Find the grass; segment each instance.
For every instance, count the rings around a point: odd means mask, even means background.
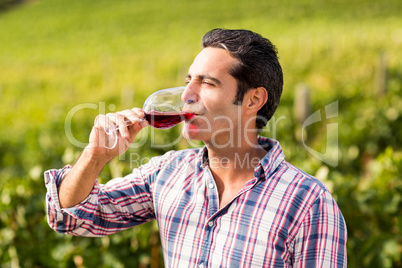
[[[299,83],[306,83],[311,90],[313,110],[340,98],[366,97],[375,96],[377,68],[380,53],[385,55],[389,72],[395,74],[388,83],[391,91],[400,86],[400,79],[402,51],[402,34],[400,13],[402,4],[398,0],[380,1],[369,0],[363,1],[315,1],[303,0],[296,3],[289,0],[278,2],[253,0],[249,1],[209,0],[201,2],[157,0],[151,3],[145,1],[86,1],[44,0],[30,2],[0,14],[0,106],[1,122],[0,135],[5,143],[21,141],[28,131],[46,128],[50,122],[62,126],[68,112],[77,105],[84,103],[115,105],[117,110],[141,105],[149,93],[159,89],[183,84],[187,69],[201,48],[200,39],[205,32],[216,27],[251,29],[271,39],[278,48],[281,63],[284,70],[285,84],[282,102],[277,114],[292,117],[291,112],[295,89]],[[77,129],[81,128],[81,120],[90,124],[99,111],[88,109],[77,114]],[[85,140],[88,131],[78,131]]]
[[[22,256],[25,251],[25,266],[34,266],[48,249],[55,257],[48,263],[71,262],[75,254],[61,250],[64,244],[83,251],[82,256],[98,256],[97,243],[104,240],[84,240],[55,237],[44,224],[44,189],[41,176],[44,169],[60,167],[67,162],[71,163],[80,149],[72,146],[65,136],[64,122],[69,111],[78,105],[85,103],[97,104],[97,109],[85,109],[75,115],[73,129],[78,140],[86,141],[92,122],[103,104],[108,113],[113,104],[117,110],[140,106],[151,91],[183,84],[187,70],[196,54],[201,50],[201,36],[210,29],[218,27],[251,29],[267,37],[277,46],[285,78],[285,86],[282,100],[276,116],[284,115],[288,120],[279,121],[277,137],[283,145],[287,159],[312,174],[329,168],[309,154],[294,140],[292,114],[295,87],[302,82],[311,88],[312,112],[339,99],[340,166],[330,170],[327,181],[335,190],[347,218],[350,233],[349,252],[351,267],[359,267],[363,256],[366,264],[374,260],[388,260],[381,245],[384,235],[400,242],[399,238],[369,215],[376,207],[366,205],[365,196],[358,186],[360,176],[367,177],[366,163],[384,153],[376,162],[395,161],[390,170],[390,182],[398,172],[396,159],[400,159],[400,125],[401,111],[402,51],[402,2],[398,0],[379,1],[371,0],[264,1],[216,0],[194,1],[177,0],[97,1],[38,0],[28,2],[0,13],[0,193],[0,199],[8,201],[0,203],[0,231],[14,234],[0,241],[0,262],[18,261],[15,251]],[[385,55],[387,75],[387,95],[380,99],[377,94],[377,77],[380,55]],[[128,232],[112,237],[104,250],[108,252],[118,243],[113,240],[136,241]],[[325,145],[325,137],[320,136],[319,128],[310,133],[312,147]],[[19,247],[15,242],[40,239],[43,249]],[[156,140],[162,145],[176,133],[165,130]],[[143,154],[147,157],[164,152],[144,144]],[[357,212],[376,228],[374,233],[368,232],[369,228],[355,217]],[[116,173],[124,169],[122,161],[118,161],[105,168]],[[396,227],[399,217],[383,214],[381,219]],[[39,232],[28,231],[18,222],[25,217],[30,219],[29,227]],[[148,229],[137,228],[138,237],[146,240]],[[395,196],[400,196],[396,189],[383,186]],[[389,158],[384,152],[388,144],[393,144],[395,152],[388,148]],[[378,209],[383,207],[383,198],[378,201]],[[51,242],[43,242],[43,237],[50,237]],[[115,256],[127,256],[120,252],[114,252]],[[374,243],[365,243],[368,236]],[[395,246],[392,252],[401,253]],[[144,254],[150,253],[145,245]],[[28,209],[15,211],[15,207]],[[356,191],[362,195],[354,197]]]
[[[291,111],[295,88],[300,83],[305,83],[310,87],[313,109],[323,106],[339,98],[366,97],[375,96],[377,67],[380,53],[385,54],[390,72],[401,73],[402,35],[400,14],[402,4],[397,0],[381,1],[315,1],[303,0],[296,3],[289,0],[279,2],[254,0],[250,1],[209,0],[201,2],[157,0],[151,3],[145,1],[86,1],[44,0],[30,2],[0,14],[0,72],[1,122],[0,135],[4,142],[22,141],[27,131],[47,128],[50,122],[62,126],[69,111],[77,105],[84,103],[98,104],[104,102],[115,105],[117,110],[141,105],[149,93],[159,89],[183,84],[187,69],[201,48],[200,39],[205,32],[216,27],[251,29],[271,39],[278,48],[281,63],[284,70],[285,84],[282,102],[277,114],[292,117]],[[90,124],[99,111],[88,109],[77,114],[77,129],[81,128],[81,120]],[[398,87],[401,83],[390,80],[389,87]],[[85,139],[89,130],[78,132]]]

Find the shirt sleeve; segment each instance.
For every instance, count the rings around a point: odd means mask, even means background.
[[[114,233],[149,221],[155,218],[151,192],[148,179],[141,176],[141,170],[137,169],[127,176],[123,178],[116,178],[103,185],[96,181],[92,190],[88,197],[79,204],[73,207],[61,209],[58,196],[58,188],[61,182],[71,169],[71,165],[59,170],[53,169],[45,172],[45,183],[47,190],[46,198],[47,210],[47,218],[49,226],[56,231],[62,233],[80,236],[102,236]]]
[[[323,191],[308,211],[294,240],[294,256],[293,267],[302,268],[318,267],[335,268],[347,266],[347,254],[346,249],[347,233],[345,221],[336,203],[328,191]]]

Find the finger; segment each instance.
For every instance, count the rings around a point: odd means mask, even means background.
[[[134,143],[135,138],[140,131],[149,124],[145,119],[145,114],[142,109],[137,108],[127,112],[130,117],[132,123],[133,124],[129,125],[128,129],[130,133],[130,137],[129,141]]]
[[[145,118],[146,114],[142,109],[138,108],[135,108],[131,109],[133,112],[137,114],[140,119],[139,123],[141,128],[139,130],[149,125],[148,121]]]
[[[134,138],[136,134],[141,128],[137,130],[135,126],[139,124],[140,120],[141,120],[137,114],[131,110],[125,110],[117,113],[122,116],[123,116],[124,120],[120,117],[119,120],[119,130],[123,138],[127,139],[131,141],[134,134]]]
[[[95,118],[94,127],[100,130],[104,130],[107,133],[111,131],[115,127],[115,123],[113,121],[112,122],[108,116],[101,114]]]
[[[120,134],[124,139],[128,139],[130,138],[130,134],[128,130],[128,124],[131,124],[131,122],[127,119],[125,115],[120,112],[118,112],[116,113],[116,117],[118,128],[118,130]]]
[[[145,117],[145,113],[142,109],[138,108],[132,108],[131,111],[132,111],[140,117],[138,118],[143,118]]]
[[[132,124],[137,123],[140,116],[132,110],[124,110],[118,113],[124,116],[126,121],[129,125]]]
[[[102,147],[109,148],[111,143],[112,144],[113,144],[115,139],[116,139],[116,130],[115,132],[116,127],[115,123],[109,119],[106,115],[100,114],[95,119],[94,126],[91,132],[90,139],[94,147]]]
[[[149,125],[149,123],[146,119],[146,114],[143,109],[137,108],[132,108],[134,109],[130,109],[136,114],[137,114],[140,119],[139,122],[138,127],[140,128],[136,128],[138,131],[145,127]]]
[[[131,124],[133,124],[137,123],[146,116],[143,110],[139,108],[132,108],[134,109],[125,110],[120,112],[120,114],[123,114],[128,120]]]
[[[140,130],[148,125],[148,123],[145,119],[145,113],[142,109],[138,108],[134,108],[130,110],[125,110],[120,113],[123,114],[124,114],[128,120],[131,124],[131,126],[129,123],[129,128],[128,128],[130,131],[133,130],[136,132],[140,131]]]

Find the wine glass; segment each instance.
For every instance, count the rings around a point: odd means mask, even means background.
[[[164,89],[155,92],[148,97],[144,103],[143,110],[145,112],[145,116],[142,120],[146,120],[152,127],[160,129],[167,129],[175,126],[184,120],[189,120],[196,114],[181,111],[184,105],[181,96],[185,88],[184,85],[180,87],[176,87]],[[109,144],[113,144],[111,147],[105,146],[106,148],[113,149],[117,143],[117,134],[118,128],[116,125],[110,126],[110,125],[104,129],[109,137]],[[132,124],[128,119],[125,123]]]
[[[170,128],[176,125],[186,119],[187,120],[191,119],[195,114],[193,113],[182,112],[182,110],[184,103],[181,98],[181,96],[185,88],[184,86],[180,87],[177,87],[165,89],[160,90],[152,94],[148,97],[144,103],[143,108],[145,115],[145,120],[147,120],[151,126],[161,129],[165,129]]]

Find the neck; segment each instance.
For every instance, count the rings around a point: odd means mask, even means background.
[[[258,144],[257,135],[246,141],[243,140],[242,144],[238,146],[232,146],[230,145],[222,147],[214,145],[207,144],[208,152],[209,166],[216,180],[222,180],[222,182],[229,182],[240,178],[245,179],[253,175],[254,169],[267,152]]]
[[[207,146],[208,152],[209,167],[213,176],[218,189],[219,203],[219,207],[221,208],[225,206],[234,198],[244,186],[246,182],[254,177],[254,169],[258,164],[261,158],[263,158],[267,152],[257,143],[257,138],[256,136],[252,143],[244,143],[244,145],[239,147],[232,146],[228,146],[224,148],[220,148],[216,146]]]

